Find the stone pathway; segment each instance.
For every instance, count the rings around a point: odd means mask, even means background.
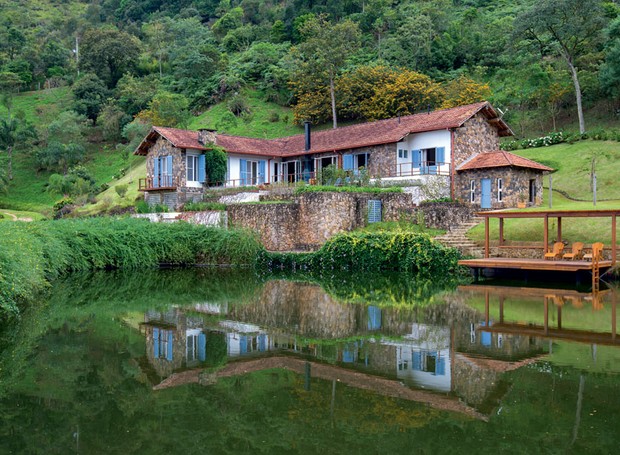
[[[475,217],[464,223],[454,226],[444,235],[436,237],[435,239],[444,245],[450,247],[458,248],[464,256],[479,258],[483,257],[484,253],[484,249],[471,240],[466,236],[466,232],[485,220],[481,217]]]
[[[11,217],[13,221],[24,221],[28,222],[33,221],[33,219],[29,217],[17,217],[15,214],[7,212],[0,212],[1,213],[4,215]]]

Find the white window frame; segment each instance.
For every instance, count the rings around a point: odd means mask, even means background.
[[[367,171],[370,157],[370,153],[366,152],[362,153],[359,153],[354,155],[354,169],[358,171],[360,167],[364,167]],[[366,162],[364,165],[360,166],[359,161],[359,157],[361,156],[365,156],[365,160]]]
[[[475,180],[472,179],[470,182],[470,203],[474,203],[475,201]]]
[[[499,202],[503,202],[503,180],[502,178],[498,178],[497,181],[497,201]]]
[[[331,163],[326,166],[333,165],[338,166],[338,160],[336,155],[331,155],[327,156],[323,156],[315,158],[315,171],[319,171],[323,168],[322,161],[323,160],[327,159],[331,159]]]
[[[202,186],[199,180],[199,168],[198,170],[199,162],[199,155],[195,153],[186,153],[186,182],[187,186],[192,187],[198,187]],[[194,162],[191,168],[192,175],[190,177],[190,161]]]
[[[409,155],[409,150],[407,149],[398,149],[398,158],[401,159],[408,159]]]

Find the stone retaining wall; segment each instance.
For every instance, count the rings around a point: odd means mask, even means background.
[[[472,210],[468,205],[460,203],[437,202],[433,203],[422,204],[415,209],[417,222],[419,216],[418,212],[422,213],[425,226],[440,229],[448,230],[452,227],[467,221],[472,218]]]
[[[236,227],[246,227],[258,232],[263,245],[270,251],[317,250],[327,239],[340,232],[352,230],[367,224],[367,208],[369,200],[382,200],[382,220],[387,221],[396,221],[402,219],[415,219],[411,196],[403,193],[385,193],[381,194],[316,192],[303,194],[297,197],[291,202],[280,202],[256,204],[233,204],[228,206],[229,224]]]

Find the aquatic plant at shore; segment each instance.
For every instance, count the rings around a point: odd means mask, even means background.
[[[310,253],[287,253],[267,252],[263,253],[260,263],[264,268],[273,269],[295,270],[374,271],[396,271],[412,273],[444,274],[456,269],[460,253],[455,249],[446,247],[435,241],[427,234],[408,231],[379,231],[375,232],[357,231],[337,235],[328,240],[318,251]]]
[[[342,233],[332,238],[319,251],[308,253],[275,253],[266,251],[255,234],[246,230],[212,228],[184,223],[164,224],[129,218],[94,218],[90,219],[49,221],[28,223],[0,223],[0,322],[18,314],[20,306],[34,301],[58,276],[71,272],[107,269],[121,269],[136,270],[168,265],[176,266],[219,265],[254,267],[263,272],[274,270],[341,271],[365,271],[369,272],[389,270],[411,273],[424,273],[444,275],[457,267],[458,252],[433,241],[429,235],[407,231]]]
[[[262,248],[256,236],[248,231],[233,229],[229,230],[193,225],[186,223],[162,224],[128,218],[95,218],[79,220],[65,220],[29,223],[1,223],[0,228],[0,320],[17,313],[20,305],[34,300],[39,292],[44,291],[56,277],[68,272],[104,269],[142,269],[167,265],[224,264],[234,266],[252,266]]]

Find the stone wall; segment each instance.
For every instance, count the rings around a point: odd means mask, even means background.
[[[543,180],[541,172],[538,172],[531,169],[508,167],[501,167],[462,171],[457,173],[455,177],[455,197],[465,202],[470,202],[470,185],[471,180],[475,180],[475,200],[471,205],[476,208],[480,208],[481,200],[481,185],[480,180],[486,178],[491,179],[491,208],[496,209],[516,207],[521,195],[526,198],[527,205],[541,205],[543,202]],[[536,180],[535,203],[529,203],[529,183],[531,179]],[[497,181],[498,177],[503,179],[503,193],[502,202],[498,202],[498,192]]]
[[[457,167],[473,154],[492,151],[499,149],[499,136],[496,128],[489,124],[487,120],[483,114],[478,113],[470,119],[466,121],[462,127],[455,129],[454,136],[452,166]]]
[[[318,192],[302,194],[292,202],[253,204],[233,204],[228,207],[229,225],[249,228],[259,233],[262,243],[268,250],[277,251],[302,250],[316,250],[328,239],[339,232],[352,230],[367,224],[367,208],[369,200],[382,200],[382,216],[384,221],[396,221],[405,217],[415,220],[411,196],[403,193],[386,193],[380,194],[358,193],[338,193]]]
[[[460,203],[458,204],[442,202],[432,203],[423,204],[415,209],[416,219],[417,221],[419,216],[418,213],[422,213],[425,226],[440,229],[448,230],[452,227],[467,221],[472,218],[472,210],[469,205]]]

